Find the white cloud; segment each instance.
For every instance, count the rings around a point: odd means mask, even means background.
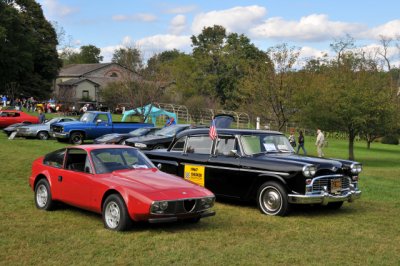
[[[168,9],[167,11],[166,9],[166,13],[173,14],[180,14],[189,13],[197,9],[197,6],[195,5],[190,5],[186,6],[182,6]]]
[[[380,25],[369,30],[362,34],[361,33],[361,37],[369,38],[374,39],[380,39],[380,36],[383,36],[395,39],[396,37],[400,36],[400,20],[393,20],[381,25]]]
[[[216,25],[220,25],[224,26],[227,30],[229,32],[245,33],[250,28],[259,23],[266,14],[266,9],[263,7],[254,5],[252,6],[240,7],[236,7],[229,9],[218,11],[212,11],[205,13],[201,13],[196,16],[193,21],[192,28],[193,33],[197,34],[201,33],[202,29],[205,27]]]
[[[329,54],[329,51],[327,50],[320,50],[312,47],[306,46],[302,46],[300,50],[300,57],[303,58],[315,58],[324,56],[325,54]]]
[[[79,9],[77,8],[64,5],[60,4],[57,0],[43,0],[42,3],[43,8],[52,16],[59,17],[64,17],[72,14],[77,12]]]
[[[170,34],[165,35],[156,35],[140,39],[136,43],[140,50],[144,51],[147,54],[152,54],[162,52],[162,51],[175,49],[182,50],[188,50],[191,44],[190,36],[178,36]]]
[[[182,33],[185,30],[186,26],[186,17],[183,15],[177,15],[171,20],[170,25],[170,33],[174,35],[178,35]]]
[[[163,52],[163,51],[177,49],[181,51],[189,51],[191,43],[190,36],[163,35],[154,35],[134,41],[130,36],[126,36],[122,39],[121,44],[113,45],[101,48],[101,54],[103,57],[103,62],[110,62],[115,50],[120,48],[127,47],[134,47],[140,50],[144,59],[146,60],[155,54]]]
[[[115,21],[135,21],[148,22],[152,22],[156,20],[157,20],[157,18],[156,16],[152,14],[142,13],[137,13],[139,14],[127,15],[116,15],[112,16],[112,19]]]
[[[355,35],[359,32],[365,30],[367,26],[355,23],[349,23],[329,20],[328,16],[323,14],[314,14],[300,18],[300,21],[287,21],[279,17],[270,18],[263,23],[250,30],[251,36],[259,38],[266,38],[302,41],[320,41],[331,40],[335,38],[339,38],[345,36],[345,34]]]

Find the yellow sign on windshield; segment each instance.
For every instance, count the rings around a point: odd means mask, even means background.
[[[184,172],[184,179],[191,181],[195,183],[204,187],[205,183],[204,178],[205,168],[204,166],[190,165],[185,165]]]

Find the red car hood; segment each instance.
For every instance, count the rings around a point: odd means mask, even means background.
[[[155,200],[161,200],[174,198],[175,199],[193,198],[195,197],[214,196],[211,192],[204,188],[183,179],[160,171],[156,169],[134,169],[136,170],[118,171],[112,172],[114,180],[121,180],[116,183],[121,183],[121,185],[126,186],[137,192],[141,192]]]

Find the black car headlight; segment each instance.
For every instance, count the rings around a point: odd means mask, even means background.
[[[304,176],[307,177],[313,177],[315,175],[316,171],[316,167],[313,165],[305,165],[302,170]]]
[[[354,163],[350,165],[350,169],[352,174],[359,174],[362,170],[362,165],[358,163]]]
[[[151,208],[151,213],[162,214],[168,207],[168,202],[166,201],[156,201],[152,203]]]
[[[201,198],[200,201],[201,206],[206,209],[209,208],[211,208],[214,204],[214,198],[212,197],[204,197],[206,198]]]
[[[134,146],[138,148],[145,148],[148,146],[146,144],[140,143],[135,143]]]

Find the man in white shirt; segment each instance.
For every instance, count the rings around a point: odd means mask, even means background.
[[[318,157],[324,157],[323,148],[325,139],[324,141],[324,135],[320,129],[318,129],[317,132],[317,137],[315,145],[317,146],[317,149]]]

